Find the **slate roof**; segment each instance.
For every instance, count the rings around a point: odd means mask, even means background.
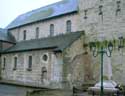
[[[43,7],[40,8],[26,13],[19,16],[7,26],[7,29],[10,29],[18,27],[24,25],[29,24],[31,23],[40,21],[48,19],[62,15],[63,15],[74,12],[78,11],[78,5],[77,0],[64,0],[59,2]]]
[[[12,33],[10,33],[5,29],[0,28],[0,41],[10,42],[11,43],[15,43],[15,38],[10,34]]]
[[[10,53],[15,52],[30,51],[34,50],[49,49],[53,49],[53,51],[62,51],[69,46],[83,34],[85,33],[83,32],[71,32],[73,33],[64,34],[52,37],[37,39],[25,41],[20,42],[16,43],[17,44],[12,47],[6,50],[5,49],[3,53]]]

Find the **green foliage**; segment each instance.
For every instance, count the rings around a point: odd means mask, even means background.
[[[103,45],[105,48],[108,47],[108,43],[110,43],[106,40],[104,40],[103,43]]]
[[[114,39],[113,41],[113,45],[115,48],[117,44],[117,40]]]
[[[96,43],[96,47],[99,49],[101,46],[101,42],[97,41]]]
[[[100,41],[90,42],[89,41],[89,45],[88,43],[90,50],[91,51],[93,44],[95,44],[97,49],[98,49],[102,48],[100,47],[107,48],[109,43],[111,42],[113,46],[113,48],[116,48],[116,46],[119,46],[119,40],[114,39],[112,40],[107,41],[109,40]],[[125,46],[125,39],[123,39],[123,43]]]

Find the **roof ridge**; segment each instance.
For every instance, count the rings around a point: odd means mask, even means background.
[[[53,6],[54,5],[63,1],[63,0],[59,1],[58,1],[54,3],[40,7],[27,12],[23,13],[17,16],[21,16],[32,12],[37,11],[44,8]]]

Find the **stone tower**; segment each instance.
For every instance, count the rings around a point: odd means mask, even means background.
[[[89,33],[89,29],[93,22],[94,23],[95,23],[94,18],[95,18],[95,14],[94,9],[95,11],[96,5],[97,5],[99,0],[78,0],[79,7],[79,11],[80,21],[79,20],[80,24],[80,28],[81,30],[85,30],[87,35],[88,31]]]
[[[121,37],[125,38],[125,0],[78,0],[79,4],[79,15],[80,19],[79,20],[80,26],[80,30],[85,30],[86,38],[88,40],[85,40],[89,42],[102,41],[100,42],[107,41],[112,41],[113,44],[113,41],[118,41],[119,39],[119,37]],[[122,50],[121,54],[118,50],[118,43],[116,43],[113,45],[114,49],[112,55],[112,57],[110,58],[107,57],[105,53],[104,61],[106,61],[102,63],[107,64],[108,64],[108,65],[106,65],[104,71],[105,71],[109,72],[107,70],[109,67],[106,70],[106,66],[108,66],[109,64],[110,61],[110,64],[111,68],[113,72],[112,73],[110,72],[112,76],[113,80],[123,83],[124,83],[124,76],[120,75],[125,73],[124,68],[125,68],[124,66],[122,58],[124,58],[124,50]],[[96,69],[99,71],[99,68],[95,68],[95,70],[93,67],[94,71],[94,76],[96,79],[96,74],[98,74],[98,72],[96,72]],[[93,65],[100,64],[100,60],[98,59],[97,61],[96,59]],[[118,70],[115,69],[119,68],[118,69]],[[106,74],[106,72],[103,73]],[[107,60],[108,58],[108,62]],[[96,65],[98,66],[100,65]]]

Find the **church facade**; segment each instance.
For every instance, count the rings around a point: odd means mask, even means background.
[[[105,53],[104,58],[104,79],[113,80],[119,83],[124,84],[124,80],[125,78],[123,74],[125,73],[124,57],[125,57],[124,53],[125,19],[124,15],[125,15],[125,0],[110,0],[106,1],[102,0],[62,0],[62,1],[28,12],[23,14],[19,16],[13,21],[4,29],[0,29],[0,55],[1,63],[0,61],[1,67],[1,79],[25,84],[30,84],[34,86],[43,86],[47,87],[51,86],[53,88],[62,88],[67,87],[78,86],[90,82],[95,82],[99,81],[100,75],[100,57],[98,56],[95,58],[92,53],[91,44],[95,44],[99,51],[101,45],[106,49],[107,49],[109,43],[112,43],[113,47],[112,57],[107,57]],[[120,45],[122,41],[122,46]]]

